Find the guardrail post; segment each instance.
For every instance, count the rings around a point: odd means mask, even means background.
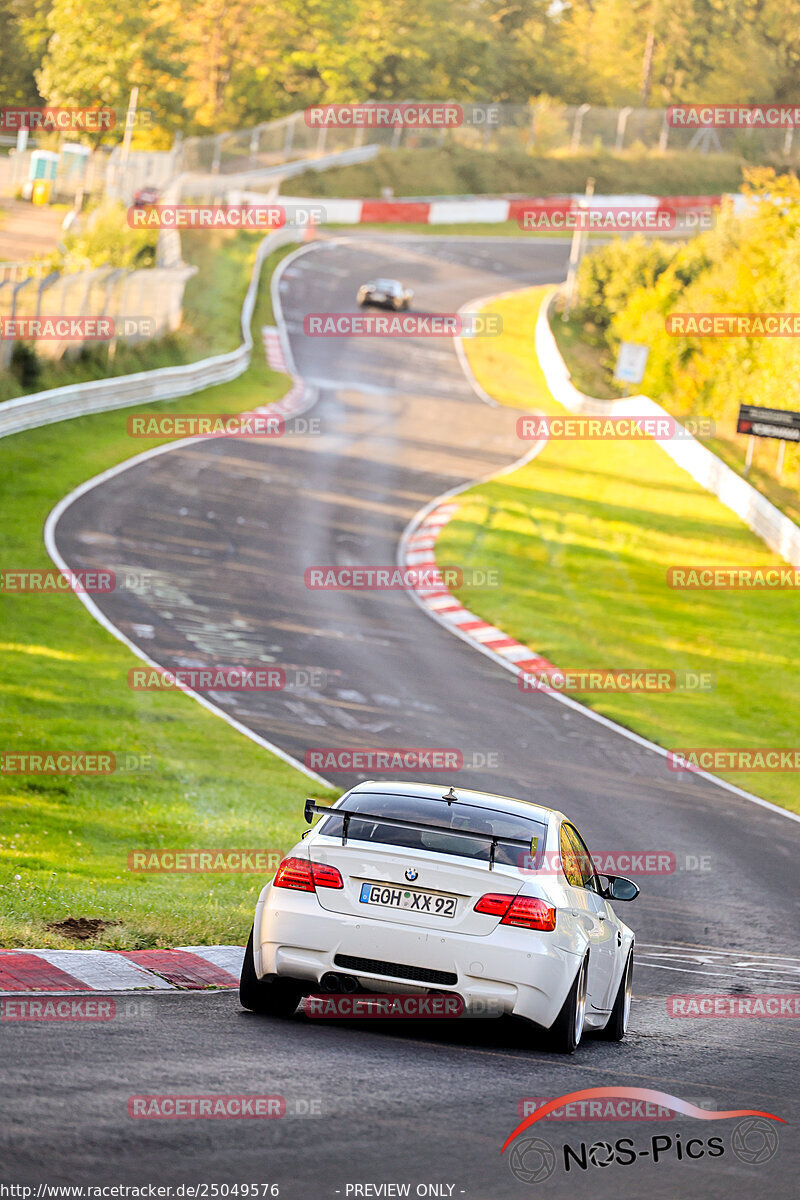
[[[658,148],[661,153],[666,152],[669,138],[669,128],[670,130],[667,120],[666,110],[663,117],[662,125],[659,137]]]
[[[260,130],[261,126],[256,126],[251,132],[249,144],[249,163],[252,165],[254,159],[258,151],[260,136]]]
[[[592,106],[588,104],[581,104],[577,110],[572,133],[571,144],[571,150],[574,151],[579,148],[584,116],[589,111]]]
[[[530,106],[530,119],[528,127],[528,132],[526,142],[526,150],[532,149],[535,144],[536,135],[537,109],[535,106]]]
[[[287,119],[286,132],[283,153],[285,159],[289,157],[293,144],[295,128],[295,122],[297,114],[294,114]]]
[[[220,169],[221,161],[221,153],[222,139],[223,135],[219,135],[215,138],[214,145],[213,159],[211,167],[211,174],[218,174]]]
[[[617,123],[616,142],[615,150],[619,152],[623,147],[625,133],[628,119],[633,109],[630,105],[621,109],[619,115]]]

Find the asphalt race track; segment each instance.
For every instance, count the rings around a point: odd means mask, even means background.
[[[374,275],[398,276],[413,287],[418,311],[453,311],[473,298],[564,277],[566,242],[361,236],[318,243],[291,261],[281,278],[280,295],[297,367],[318,389],[319,434],[291,433],[272,442],[215,439],[155,455],[85,493],[66,509],[56,528],[57,548],[70,567],[151,571],[151,587],[95,598],[109,620],[164,668],[227,662],[324,671],[324,687],[269,693],[217,693],[212,700],[249,728],[300,760],[312,747],[457,747],[472,766],[443,781],[525,796],[566,811],[594,848],[673,851],[679,870],[643,879],[640,899],[618,911],[636,932],[638,951],[631,1033],[621,1046],[588,1037],[573,1058],[560,1059],[513,1021],[349,1023],[294,1018],[285,1024],[244,1013],[232,993],[121,998],[117,1019],[105,1025],[6,1024],[0,1031],[5,1082],[0,1159],[5,1172],[21,1182],[42,1178],[68,1183],[274,1183],[292,1200],[379,1194],[351,1190],[358,1184],[445,1185],[438,1195],[491,1200],[537,1195],[562,1198],[586,1187],[594,1196],[726,1197],[759,1189],[776,1200],[796,1194],[797,1038],[794,1020],[670,1020],[664,998],[675,993],[790,992],[800,985],[800,959],[792,958],[800,825],[704,780],[669,773],[664,758],[548,697],[519,693],[514,677],[440,627],[401,592],[315,592],[304,587],[304,570],[313,565],[393,565],[401,532],[423,504],[458,484],[505,467],[525,451],[514,434],[515,413],[485,404],[473,393],[448,340],[305,339],[304,313],[353,311],[357,283]],[[712,1109],[760,1109],[782,1116],[777,1154],[762,1163],[742,1162],[731,1147],[735,1121],[541,1122],[530,1131],[554,1146],[558,1165],[546,1183],[526,1184],[514,1177],[500,1146],[518,1122],[518,1101],[614,1084],[660,1090]],[[126,1116],[128,1096],[163,1092],[285,1094],[288,1116],[276,1121],[139,1121]],[[560,1146],[633,1138],[637,1162],[563,1170]],[[683,1139],[721,1137],[724,1154],[678,1159],[676,1129]],[[654,1163],[651,1137],[672,1133],[674,1145]],[[360,775],[328,776],[345,788]],[[706,869],[681,869],[702,855]]]

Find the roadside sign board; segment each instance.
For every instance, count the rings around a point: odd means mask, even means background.
[[[800,412],[795,412],[743,404],[740,406],[737,423],[737,433],[764,438],[777,438],[785,441],[800,442]]]
[[[633,384],[641,383],[644,373],[649,353],[649,346],[634,343],[622,342],[620,344],[613,378],[622,382]]]

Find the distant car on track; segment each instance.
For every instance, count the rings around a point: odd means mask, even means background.
[[[460,996],[466,1009],[491,1001],[497,1011],[521,1017],[548,1031],[552,1049],[571,1054],[587,1029],[615,1041],[623,1040],[630,1016],[634,934],[615,914],[610,902],[635,899],[639,886],[623,877],[598,874],[578,830],[562,813],[520,799],[434,785],[369,781],[359,784],[329,808],[307,800],[305,818],[325,817],[292,848],[260,895],[242,969],[239,998],[246,1009],[274,1016],[291,1016],[305,993],[442,991]]]
[[[133,207],[137,208],[157,205],[159,198],[159,193],[158,189],[150,185],[145,185],[134,192],[133,199]]]
[[[399,280],[385,279],[377,279],[364,284],[359,288],[357,300],[360,307],[374,306],[394,309],[395,311],[408,310],[414,294],[412,290],[406,288]]]

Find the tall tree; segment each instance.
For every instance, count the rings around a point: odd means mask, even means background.
[[[169,132],[182,127],[187,115],[183,97],[184,47],[177,7],[169,0],[138,6],[120,6],[104,0],[87,7],[82,0],[55,0],[46,21],[50,36],[37,80],[40,91],[49,104],[68,106],[110,106],[124,117],[131,87],[139,86],[139,108],[152,114],[155,133],[149,140],[166,144]],[[124,122],[120,118],[112,136],[121,140]],[[140,144],[148,141],[147,129],[143,124]]]

